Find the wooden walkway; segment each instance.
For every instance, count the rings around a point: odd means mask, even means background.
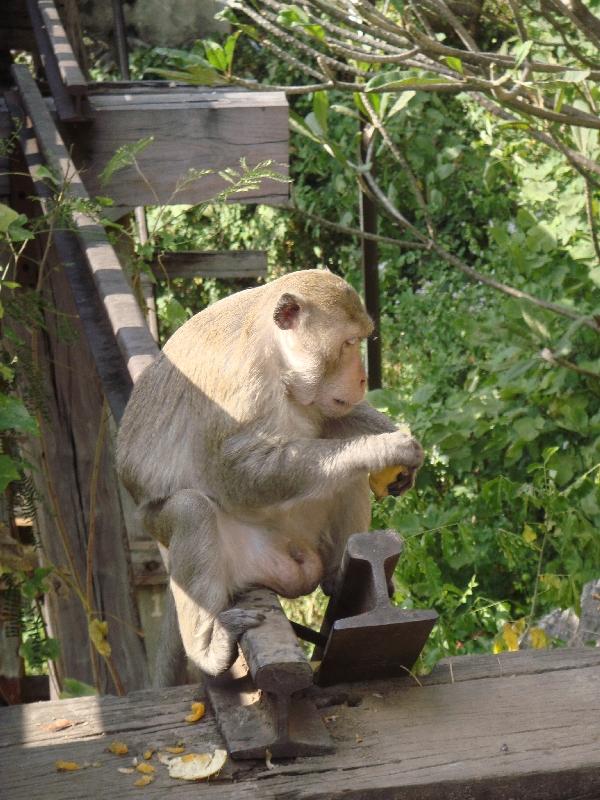
[[[211,713],[194,726],[184,722],[191,700],[202,695],[196,686],[133,693],[125,698],[84,698],[0,709],[0,796],[6,800],[71,800],[147,798],[200,798],[247,800],[258,798],[353,798],[396,798],[404,800],[599,800],[600,796],[600,648],[527,652],[457,658],[442,662],[418,687],[412,678],[322,689],[317,703],[337,746],[335,755],[276,762],[272,770],[263,762],[228,762],[218,778],[207,783],[187,783],[169,778],[167,767],[151,759],[157,770],[154,782],[142,789],[132,785],[139,774],[124,774],[118,769],[131,766],[131,757],[183,741],[187,752],[206,752],[224,746]],[[91,765],[76,772],[57,773],[54,762],[60,759]],[[105,750],[114,739],[123,741],[130,747],[128,756],[116,756]],[[71,726],[57,732],[56,720],[67,720]]]

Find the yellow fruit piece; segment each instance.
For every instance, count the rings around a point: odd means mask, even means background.
[[[153,782],[155,776],[149,775],[144,775],[134,782],[134,786],[139,787],[143,787],[148,785]]]
[[[400,476],[408,474],[409,471],[407,467],[400,465],[385,468],[378,472],[370,473],[369,478],[370,487],[378,500],[389,495],[389,486],[397,482],[400,478]]]
[[[151,774],[155,772],[155,768],[151,765],[146,763],[141,763],[136,766],[137,771],[143,774]]]
[[[145,751],[144,750],[143,757],[145,760],[150,760],[152,757],[155,751],[153,749],[149,749]]]
[[[76,762],[59,760],[55,762],[56,771],[75,771],[81,769],[81,766]]]
[[[194,723],[199,721],[205,714],[205,707],[204,703],[200,702],[193,702],[191,705],[192,711],[193,712],[185,717],[185,721],[188,723]]]
[[[124,742],[118,741],[114,741],[109,745],[108,750],[112,753],[116,755],[124,755],[128,754],[128,746]]]
[[[171,746],[169,747],[165,747],[164,750],[169,753],[172,754],[179,754],[184,752],[185,750],[185,746]]]
[[[205,779],[218,773],[224,766],[227,759],[227,751],[218,749],[213,754],[205,753],[192,753],[172,759],[168,766],[170,777],[178,779],[195,781]]]

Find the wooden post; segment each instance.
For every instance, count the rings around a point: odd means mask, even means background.
[[[382,365],[380,319],[380,297],[378,268],[379,264],[378,244],[374,240],[363,238],[361,243],[365,306],[375,325],[375,333],[367,341],[367,361],[368,383],[369,389],[382,388]],[[359,201],[360,205],[360,227],[364,233],[377,234],[377,212],[376,205],[364,191],[360,191]],[[361,120],[361,160],[365,162],[368,143],[364,124]]]

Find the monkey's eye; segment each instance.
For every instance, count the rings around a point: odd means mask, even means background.
[[[347,346],[353,346],[357,344],[361,341],[360,337],[356,336],[352,337],[348,338],[350,339],[345,340],[344,344]]]

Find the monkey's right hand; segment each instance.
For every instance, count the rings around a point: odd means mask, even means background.
[[[378,471],[386,467],[399,466],[406,467],[410,471],[416,471],[422,466],[424,458],[423,448],[417,439],[412,436],[406,429],[401,429],[393,432],[381,434],[377,437],[384,440],[385,446],[384,464],[374,471]]]

